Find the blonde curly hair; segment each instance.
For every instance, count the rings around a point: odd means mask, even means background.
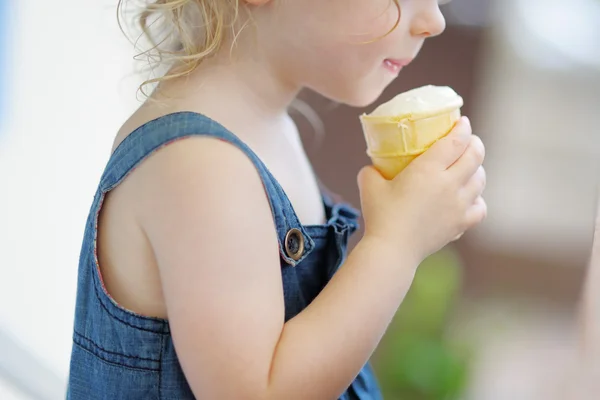
[[[216,54],[227,40],[234,41],[246,25],[239,25],[240,7],[244,6],[244,0],[136,0],[132,18],[126,18],[128,14],[127,6],[130,0],[118,0],[117,11],[117,19],[121,30],[125,35],[140,52],[135,58],[144,58],[152,72],[158,66],[170,67],[166,73],[161,76],[146,80],[137,88],[144,96],[148,97],[144,88],[149,85],[186,76],[195,70],[202,61]],[[125,30],[123,22],[130,20],[141,32],[134,41]],[[389,35],[400,23],[400,8],[398,0],[389,0],[398,8],[398,17],[394,25],[383,37]],[[148,49],[140,49],[139,40],[144,38],[149,44]]]

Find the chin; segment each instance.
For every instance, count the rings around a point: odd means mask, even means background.
[[[360,108],[365,108],[369,106],[375,102],[379,97],[379,95],[375,96],[363,97],[352,98],[344,101],[339,101],[339,102],[349,106],[351,107]]]
[[[344,85],[342,90],[332,91],[325,93],[321,92],[322,95],[338,103],[341,103],[352,107],[361,108],[368,107],[379,99],[383,92],[391,82],[381,83],[383,82],[363,82],[362,84],[350,85]]]
[[[384,91],[392,81],[379,79],[365,79],[354,83],[338,82],[334,85],[310,86],[306,87],[335,102],[358,108],[364,108],[369,106],[378,100]]]
[[[352,107],[360,108],[364,108],[369,106],[378,100],[382,94],[385,88],[371,88],[367,90],[362,90],[351,93],[348,94],[338,101]]]

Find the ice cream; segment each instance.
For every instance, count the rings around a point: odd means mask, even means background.
[[[428,149],[435,142],[450,132],[461,116],[460,109],[463,105],[463,100],[451,87],[445,87],[428,85],[402,93],[378,107],[370,114],[362,114],[360,118],[367,145],[367,152],[376,168],[388,179],[392,179],[413,160]]]

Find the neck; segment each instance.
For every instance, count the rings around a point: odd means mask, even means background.
[[[177,107],[208,114],[218,120],[234,115],[247,122],[256,124],[260,121],[273,121],[287,115],[287,111],[290,105],[299,92],[300,88],[280,74],[265,60],[258,56],[248,57],[239,54],[231,56],[228,51],[224,51],[214,57],[206,60],[188,76],[165,82],[159,87],[153,96],[172,98],[178,103]]]

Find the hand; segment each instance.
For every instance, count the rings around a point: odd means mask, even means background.
[[[483,220],[487,213],[487,205],[481,196],[486,184],[485,172],[482,166],[485,155],[485,149],[480,139],[472,134],[471,126],[467,118],[463,117],[449,134],[435,143],[430,149],[416,159],[391,181],[384,179],[371,165],[362,169],[358,177],[362,208],[365,221],[365,237],[382,241],[405,251],[411,251],[421,260],[440,249]]]

